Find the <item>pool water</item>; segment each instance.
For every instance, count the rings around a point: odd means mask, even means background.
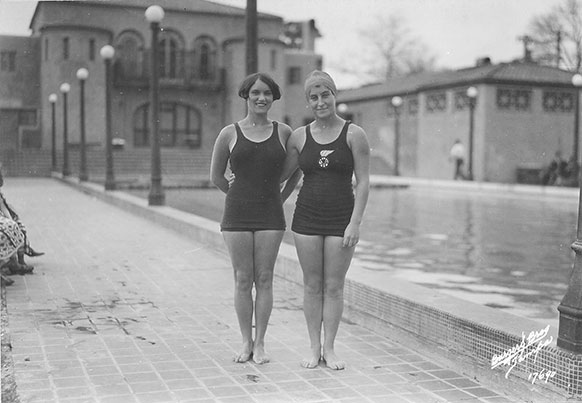
[[[379,281],[387,281],[391,275],[464,299],[519,315],[557,325],[558,312],[556,308],[565,294],[574,259],[570,246],[575,239],[578,203],[571,198],[562,199],[456,190],[440,190],[435,187],[414,187],[406,188],[372,188],[361,231],[361,240],[355,253],[354,264],[365,270],[377,273]],[[217,221],[221,219],[224,197],[217,189],[166,189],[166,204],[173,207]],[[289,228],[294,206],[294,195],[284,205]],[[291,232],[287,231],[283,241],[293,243]],[[147,191],[131,191],[139,196],[147,197]]]

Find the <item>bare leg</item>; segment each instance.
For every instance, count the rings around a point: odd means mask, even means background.
[[[309,358],[303,359],[301,365],[306,368],[313,368],[317,367],[321,358],[321,337],[323,314],[323,237],[319,236],[307,236],[294,233],[295,243],[300,264],[303,272],[304,290],[304,295],[303,308],[310,340],[311,354]]]
[[[253,349],[252,330],[253,304],[252,295],[254,258],[253,253],[254,240],[252,232],[236,232],[224,231],[223,236],[231,257],[231,261],[234,271],[234,279],[235,283],[234,292],[234,303],[237,316],[242,337],[242,346],[240,352],[233,358],[237,362],[246,362],[251,358]]]
[[[344,304],[343,295],[346,274],[352,259],[355,247],[348,248],[342,247],[342,238],[327,236],[324,241],[324,265],[323,310],[323,319],[324,335],[323,354],[327,367],[333,369],[340,370],[345,368],[345,362],[339,359],[335,353],[334,344],[342,316]]]
[[[254,280],[256,293],[255,308],[255,337],[253,349],[253,361],[259,364],[268,363],[270,360],[265,350],[265,336],[273,304],[273,290],[272,288],[274,267],[278,252],[283,236],[283,231],[258,231],[254,233]]]

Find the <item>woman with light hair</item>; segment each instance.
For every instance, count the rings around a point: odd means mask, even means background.
[[[311,355],[300,363],[304,368],[316,368],[321,360],[331,369],[340,370],[345,368],[345,363],[336,354],[334,344],[343,311],[343,293],[345,280],[360,234],[360,227],[369,194],[369,159],[370,152],[366,134],[362,128],[338,116],[336,110],[337,89],[333,80],[327,73],[315,70],[306,78],[304,87],[308,104],[316,119],[309,124],[294,131],[287,145],[287,157],[282,179],[285,179],[299,168],[305,177],[298,195],[292,225],[296,249],[303,273],[304,291],[303,308],[311,345]],[[283,191],[284,199],[292,191],[291,186],[286,186]],[[352,181],[355,176],[355,193]]]

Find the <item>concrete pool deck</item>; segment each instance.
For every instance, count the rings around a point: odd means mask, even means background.
[[[364,326],[380,334],[396,334],[402,337],[414,336],[420,344],[426,344],[456,362],[460,362],[478,376],[491,378],[501,385],[509,381],[504,378],[509,366],[500,365],[492,370],[492,360],[521,343],[523,333],[526,337],[532,332],[544,333],[539,322],[505,313],[442,294],[398,279],[392,279],[381,284],[355,267],[349,273],[346,288],[346,319]],[[557,329],[551,327],[537,345],[551,341],[534,355],[527,357],[510,370],[509,379],[518,379],[527,389],[557,394],[577,400],[582,398],[581,372],[582,356],[567,353],[555,346]],[[146,201],[119,191],[104,192],[101,186],[67,178],[66,183],[87,193],[218,249],[223,249],[223,241],[215,222],[167,207],[148,207]],[[444,181],[411,180],[407,178],[373,177],[374,186],[436,186],[441,188],[483,191],[500,190],[535,196],[566,198],[573,201],[577,201],[578,189],[541,187],[525,185],[505,185]],[[290,245],[282,245],[277,270],[278,276],[295,283],[301,283],[301,278],[295,252]],[[531,375],[545,372],[553,373],[548,382],[531,384]]]

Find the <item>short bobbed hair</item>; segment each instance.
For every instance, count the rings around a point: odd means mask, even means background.
[[[273,100],[277,100],[281,98],[281,91],[279,86],[267,73],[254,73],[246,77],[241,83],[239,88],[238,95],[242,98],[246,100],[249,98],[249,93],[252,86],[259,80],[263,82],[269,87],[273,94]]]

